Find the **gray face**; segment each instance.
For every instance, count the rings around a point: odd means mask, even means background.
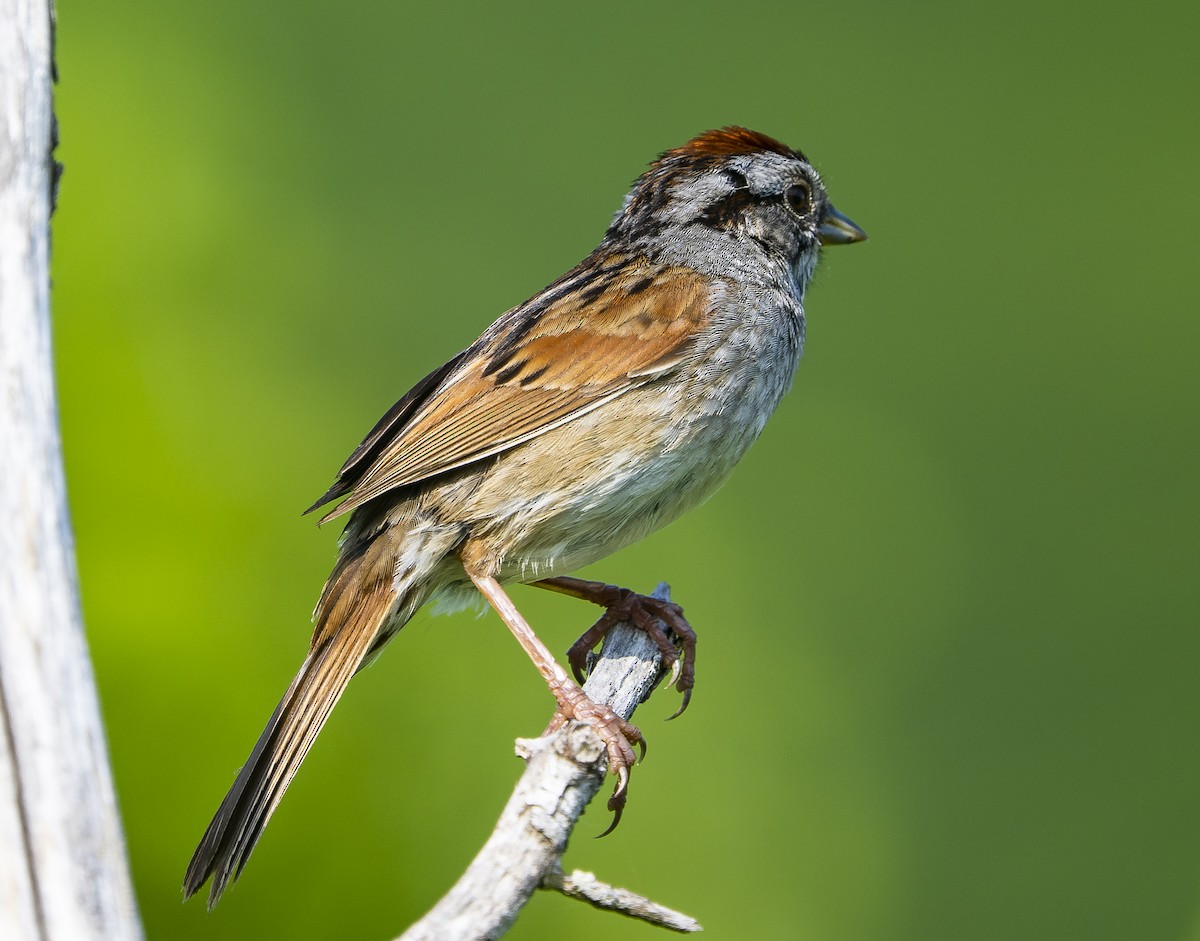
[[[798,155],[767,152],[735,154],[672,166],[669,177],[660,164],[639,179],[608,232],[636,242],[645,238],[660,246],[666,244],[679,262],[716,273],[731,268],[739,269],[753,257],[787,268],[801,294],[819,254],[820,227],[829,205],[826,191],[816,171]]]
[[[816,252],[819,241],[818,230],[828,199],[818,174],[810,165],[801,160],[772,153],[730,156],[725,167],[705,175],[712,176],[714,172],[726,179],[726,191],[711,203],[701,216],[710,224],[757,243],[769,251],[780,254],[794,269],[805,252]]]

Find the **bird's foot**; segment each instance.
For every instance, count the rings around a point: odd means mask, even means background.
[[[620,821],[626,801],[631,767],[640,760],[636,749],[640,749],[642,759],[646,752],[646,741],[638,728],[618,715],[610,708],[589,698],[579,687],[567,680],[563,685],[552,689],[558,703],[558,710],[544,734],[551,734],[571,719],[589,724],[600,737],[605,746],[609,773],[615,774],[619,780],[606,806],[614,815],[612,823],[600,836],[606,835],[614,830]]]
[[[605,614],[572,645],[567,654],[568,661],[577,680],[582,683],[586,672],[588,656],[615,624],[628,622],[645,632],[658,647],[664,664],[672,670],[669,680],[682,695],[681,707],[669,718],[674,719],[683,713],[690,701],[695,681],[696,634],[683,615],[683,609],[677,604],[604,583],[571,578],[547,580],[564,584],[552,587],[606,608]],[[664,628],[664,624],[674,636],[673,641]]]

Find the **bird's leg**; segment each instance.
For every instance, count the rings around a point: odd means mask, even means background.
[[[689,704],[695,680],[694,666],[696,645],[696,634],[684,617],[682,608],[674,603],[605,583],[570,577],[555,577],[532,582],[531,585],[592,602],[606,609],[605,614],[574,643],[568,652],[568,660],[578,682],[583,681],[588,654],[616,624],[627,621],[646,633],[658,646],[665,664],[672,668],[675,687],[682,695],[681,707],[669,718],[677,718]],[[665,622],[675,636],[674,644],[662,627]]]
[[[520,613],[494,577],[470,574],[472,580],[524,649],[556,698],[559,709],[545,732],[555,731],[571,718],[589,724],[600,736],[606,747],[609,771],[617,775],[618,783],[606,806],[616,817],[606,833],[618,824],[626,800],[630,769],[638,761],[635,745],[645,754],[645,740],[637,727],[620,717],[610,708],[589,698],[578,684],[568,676]]]

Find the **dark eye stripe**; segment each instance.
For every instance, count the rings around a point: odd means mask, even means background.
[[[748,181],[745,175],[736,169],[730,168],[725,168],[722,172],[733,186],[736,190],[743,190],[748,188]]]
[[[745,189],[739,189],[718,200],[710,206],[699,216],[697,221],[701,224],[715,229],[727,229],[750,208],[762,200]]]

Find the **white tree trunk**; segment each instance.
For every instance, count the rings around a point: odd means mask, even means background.
[[[52,15],[49,0],[0,0],[0,937],[8,941],[84,941],[141,938],[78,599],[72,534],[68,517],[52,368],[49,307],[49,218],[54,169],[52,153]]]

